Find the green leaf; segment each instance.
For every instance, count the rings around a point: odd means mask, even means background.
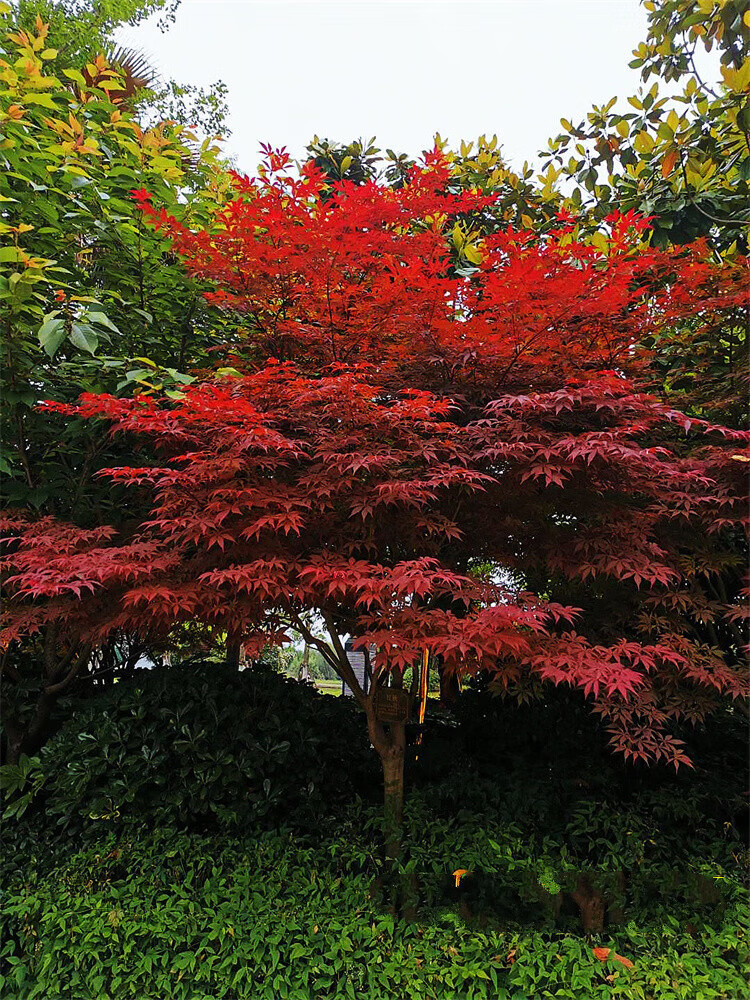
[[[41,346],[51,359],[53,357],[64,340],[66,335],[64,319],[58,317],[47,320],[42,326],[38,332],[38,338]]]
[[[62,70],[62,74],[71,80],[77,83],[81,86],[85,87],[86,83],[85,79],[79,71],[74,69],[66,68]]]
[[[88,352],[94,355],[98,346],[98,336],[94,328],[86,324],[74,323],[69,338],[72,344],[80,349]]]
[[[61,109],[58,103],[57,104],[49,94],[38,94],[30,93],[23,96],[22,101],[23,104],[35,104],[48,109],[56,111],[60,111]]]
[[[20,260],[23,252],[19,248],[12,246],[8,246],[0,248],[0,262],[4,263],[11,262],[16,262]]]
[[[117,327],[107,316],[104,312],[95,311],[93,312],[88,312],[82,317],[85,322],[92,323],[105,328],[119,335],[121,332]]]

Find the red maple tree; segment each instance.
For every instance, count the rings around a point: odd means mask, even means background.
[[[113,432],[137,436],[152,461],[146,466],[107,470],[109,476],[152,492],[152,514],[128,539],[96,538],[97,549],[70,543],[77,529],[45,523],[43,546],[33,528],[11,520],[6,636],[12,639],[50,619],[49,608],[84,597],[66,628],[96,640],[109,629],[137,626],[166,633],[176,622],[197,619],[222,627],[252,650],[299,634],[316,647],[347,684],[366,713],[370,737],[383,762],[387,818],[395,830],[403,804],[404,723],[382,720],[375,703],[384,682],[399,686],[429,648],[446,674],[485,672],[510,692],[545,682],[581,688],[608,725],[614,745],[631,758],[686,761],[683,745],[670,730],[675,719],[699,720],[724,697],[748,695],[739,630],[743,527],[746,523],[741,445],[749,434],[690,419],[641,388],[650,375],[647,339],[682,322],[726,322],[747,301],[747,270],[711,261],[703,244],[662,252],[642,241],[642,222],[631,216],[611,218],[609,232],[586,238],[568,218],[545,236],[503,229],[476,241],[474,227],[492,211],[491,196],[450,193],[446,166],[436,154],[397,192],[377,183],[327,186],[312,167],[291,178],[282,155],[258,182],[237,177],[237,196],[219,211],[210,232],[188,232],[137,193],[144,212],[168,231],[191,272],[217,284],[211,297],[244,314],[244,329],[221,360],[238,372],[190,385],[180,399],[88,397],[59,412],[108,420]],[[368,693],[356,682],[341,640],[346,634],[363,650],[372,683]],[[56,531],[63,549],[50,560],[49,541]],[[324,640],[311,625],[311,615],[328,630]]]

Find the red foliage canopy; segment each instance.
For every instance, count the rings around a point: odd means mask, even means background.
[[[400,384],[476,395],[482,403],[503,393],[558,389],[568,376],[608,369],[635,376],[648,364],[645,338],[681,319],[698,316],[708,325],[714,313],[748,301],[746,262],[715,264],[704,243],[659,251],[639,240],[647,223],[631,213],[609,217],[607,232],[585,240],[569,216],[544,236],[493,224],[493,196],[467,191],[452,194],[448,166],[436,152],[399,190],[373,182],[330,185],[310,163],[299,177],[289,175],[287,157],[277,153],[260,181],[235,175],[236,196],[218,211],[210,231],[191,232],[141,194],[136,200],[155,226],[165,229],[192,274],[216,286],[207,298],[243,313],[247,323],[245,338],[234,345],[241,356],[263,366],[269,357],[298,363],[307,370],[330,363],[375,364],[380,372],[396,372]]]
[[[84,396],[77,407],[56,410],[109,421],[113,429],[152,443],[154,465],[108,470],[108,476],[152,490],[153,514],[124,542],[48,522],[30,527],[11,521],[9,639],[42,624],[62,601],[77,607],[70,626],[94,632],[137,623],[151,631],[194,618],[223,626],[257,645],[280,641],[312,609],[336,630],[377,648],[377,668],[401,670],[418,661],[426,645],[456,672],[490,671],[500,686],[519,691],[540,680],[580,687],[609,721],[614,743],[629,756],[685,760],[681,744],[667,733],[670,718],[701,718],[718,696],[748,694],[740,662],[737,592],[708,596],[702,584],[738,562],[737,541],[745,519],[740,445],[749,435],[692,421],[641,390],[633,380],[649,369],[643,337],[687,318],[711,321],[743,300],[743,272],[709,262],[702,246],[661,252],[640,244],[638,219],[613,217],[609,236],[585,241],[567,221],[545,238],[506,230],[486,237],[469,268],[456,247],[492,204],[485,195],[448,193],[446,168],[436,156],[402,189],[341,184],[331,193],[311,169],[295,180],[276,172],[257,183],[237,178],[237,197],[221,210],[210,232],[190,233],[139,198],[158,226],[166,227],[190,270],[217,283],[212,297],[246,315],[246,333],[231,350],[243,376],[197,382],[178,400]],[[90,618],[77,597],[93,590]],[[555,590],[575,597],[575,603],[551,599]]]

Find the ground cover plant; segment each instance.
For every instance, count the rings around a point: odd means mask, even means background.
[[[472,926],[451,907],[438,907],[432,917],[406,926],[374,908],[368,896],[372,873],[364,867],[351,825],[344,839],[323,840],[313,848],[276,833],[249,840],[210,840],[165,834],[144,835],[134,841],[104,840],[94,849],[80,850],[43,878],[27,868],[22,884],[12,883],[5,901],[3,973],[5,994],[31,1000],[72,996],[83,998],[218,998],[293,997],[302,1000],[346,997],[475,998],[620,997],[635,1000],[734,1000],[745,995],[747,950],[744,908],[730,872],[715,868],[728,883],[721,910],[670,899],[668,906],[590,938],[525,922]]]
[[[706,731],[697,754],[698,776],[643,770],[637,775],[613,760],[590,718],[578,710],[579,732],[556,748],[547,737],[569,719],[571,705],[530,705],[523,716],[479,692],[459,699],[458,725],[435,716],[409,772],[414,789],[406,809],[408,853],[404,865],[418,875],[421,899],[418,918],[410,923],[396,920],[374,891],[383,872],[379,807],[357,795],[346,767],[329,773],[326,814],[314,814],[295,788],[296,772],[265,759],[272,784],[271,805],[284,799],[286,810],[261,809],[251,795],[240,817],[220,804],[236,801],[236,766],[221,749],[227,717],[213,707],[231,701],[221,669],[179,686],[157,676],[138,682],[160,693],[145,706],[134,686],[89,716],[82,741],[72,724],[53,739],[27,774],[35,792],[22,783],[9,797],[27,810],[5,839],[2,973],[6,994],[22,997],[203,998],[394,996],[449,998],[607,997],[729,1000],[743,995],[749,946],[743,912],[745,802],[742,795],[743,728],[730,716],[720,731]],[[326,712],[296,713],[308,749],[358,737],[361,727],[332,729],[331,720],[350,717],[352,705],[325,697]],[[263,671],[239,684],[256,685],[257,717],[245,721],[246,746],[264,737],[263,719],[290,709],[277,690],[291,682]],[[585,936],[572,894],[582,868],[609,896],[606,925]],[[165,706],[206,731],[202,740],[180,748],[184,779],[193,767],[188,797],[170,798],[175,759],[161,748],[189,742],[189,735],[163,717]],[[165,732],[155,754],[141,739],[158,717]],[[298,686],[298,700],[313,706],[322,700],[308,686]],[[201,791],[207,774],[215,808],[207,815]],[[446,742],[457,764],[456,773],[444,773]],[[466,870],[456,886],[454,870]],[[140,762],[141,776],[127,761]]]

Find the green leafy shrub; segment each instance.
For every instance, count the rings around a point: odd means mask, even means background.
[[[154,827],[200,831],[258,828],[280,824],[305,825],[375,785],[377,774],[361,721],[349,701],[320,695],[310,686],[288,679],[261,664],[239,673],[216,663],[139,672],[133,680],[119,684],[89,705],[41,751],[34,773],[26,775],[30,786],[34,779],[38,789],[24,823],[27,829],[57,827],[56,836],[85,833],[96,837],[103,828]],[[11,784],[8,767],[4,769],[5,784]],[[18,800],[24,791],[16,782]]]
[[[746,994],[747,937],[739,897],[733,897],[721,918],[687,923],[681,912],[654,922],[630,923],[610,934],[587,937],[530,929],[513,920],[479,929],[448,909],[424,912],[419,923],[403,924],[376,910],[369,899],[370,880],[379,869],[357,811],[352,811],[337,835],[313,839],[286,832],[267,832],[243,839],[142,831],[137,838],[108,836],[46,873],[31,864],[7,883],[3,909],[0,993],[22,1000],[262,1000],[318,1000],[404,998],[424,1000],[581,1000],[734,1000]],[[596,958],[594,947],[610,948],[607,959]],[[630,969],[613,956],[624,956],[635,965]]]
[[[632,765],[611,753],[604,734],[580,698],[563,690],[547,691],[543,700],[519,705],[512,699],[492,698],[487,690],[469,689],[458,700],[455,725],[435,721],[409,777],[421,789],[437,816],[450,817],[462,812],[511,817],[528,835],[565,829],[569,850],[596,863],[607,857],[629,864],[638,854],[629,838],[658,839],[661,851],[670,858],[694,851],[696,844],[725,839],[746,840],[749,818],[746,791],[747,720],[738,712],[717,713],[708,725],[675,734],[688,740],[694,768]]]

